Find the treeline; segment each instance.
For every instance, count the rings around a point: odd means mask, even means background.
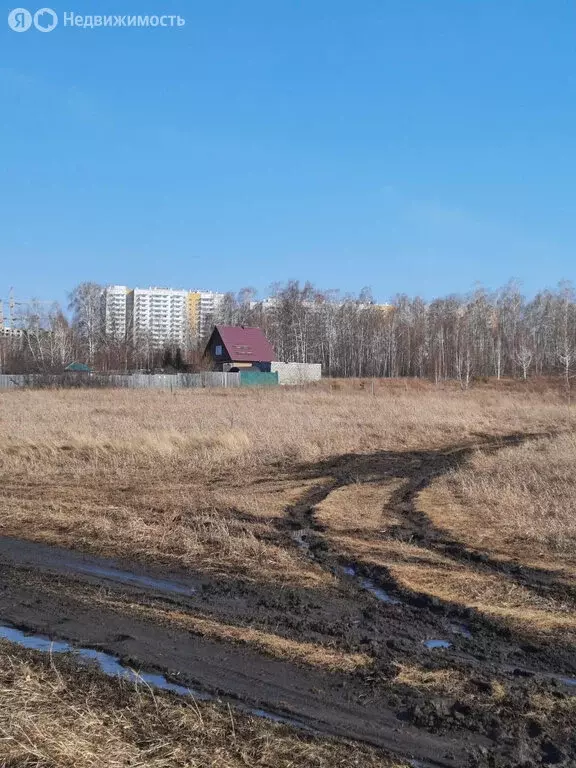
[[[274,291],[272,306],[248,302],[242,294],[237,301],[228,296],[222,319],[233,324],[254,324],[262,327],[274,345],[280,359],[322,363],[324,375],[348,377],[418,377],[436,380],[457,379],[467,385],[472,377],[548,375],[561,374],[568,377],[576,366],[576,296],[571,283],[561,283],[555,291],[544,290],[528,301],[514,282],[493,293],[480,286],[466,296],[450,296],[427,302],[421,298],[398,295],[386,306],[374,304],[367,288],[357,297],[339,298],[337,294],[317,291],[312,285],[293,282]]]
[[[271,297],[263,302],[256,301],[253,290],[245,289],[237,295],[227,294],[214,323],[260,326],[274,345],[279,361],[321,362],[324,375],[339,377],[420,377],[434,380],[457,379],[466,387],[473,377],[528,377],[532,375],[563,375],[568,383],[576,367],[576,295],[571,283],[561,283],[556,290],[546,290],[527,300],[514,282],[493,293],[479,286],[467,296],[450,296],[427,302],[418,297],[397,296],[387,305],[375,305],[368,289],[355,296],[342,297],[335,291],[321,291],[308,283],[292,282],[274,287]],[[207,367],[201,356],[206,339],[189,338],[183,348],[158,350],[141,339],[136,347],[129,332],[126,339],[106,338],[101,320],[100,287],[83,283],[71,294],[70,319],[56,306],[45,315],[33,309],[23,323],[26,332],[19,338],[0,338],[0,365],[3,372],[57,371],[72,360],[89,363],[101,371],[151,370],[172,367],[194,371]]]

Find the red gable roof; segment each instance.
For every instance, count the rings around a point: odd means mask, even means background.
[[[225,326],[217,325],[216,329],[232,361],[263,362],[272,362],[275,358],[274,349],[259,327]]]

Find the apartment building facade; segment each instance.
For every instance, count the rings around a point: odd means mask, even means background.
[[[104,328],[106,336],[121,341],[125,339],[128,331],[129,319],[129,314],[128,309],[129,305],[130,289],[126,286],[115,285],[106,287],[102,295],[102,301]]]
[[[188,308],[188,312],[191,331],[196,338],[203,338],[207,331],[210,330],[218,316],[219,310],[224,299],[224,294],[210,291],[189,291]]]
[[[132,317],[134,340],[138,342],[144,342],[155,348],[173,344],[183,346],[187,340],[189,330],[187,312],[187,291],[174,289],[152,287],[147,289],[134,289],[132,297],[132,307],[128,307]]]
[[[208,291],[191,291],[156,287],[131,289],[125,286],[114,285],[106,288],[103,293],[103,323],[106,336],[120,340],[129,338],[136,343],[158,348],[170,345],[187,346],[205,335],[216,317],[225,294]]]

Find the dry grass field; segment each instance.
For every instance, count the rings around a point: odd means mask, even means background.
[[[388,760],[376,751],[351,744],[300,736],[288,727],[265,722],[257,718],[202,703],[183,701],[168,695],[159,696],[146,686],[112,681],[95,672],[78,676],[72,664],[65,660],[54,660],[48,666],[33,654],[15,651],[4,643],[0,649],[0,764],[7,766],[46,768],[124,768],[138,766],[149,768],[270,768],[406,768],[405,764]]]
[[[263,536],[269,518],[281,512],[305,488],[306,478],[293,478],[293,467],[313,468],[325,460],[343,455],[442,449],[492,436],[563,429],[567,409],[558,397],[478,391],[437,390],[432,387],[409,389],[382,388],[374,398],[367,391],[210,391],[169,393],[140,391],[35,391],[0,393],[1,532],[85,548],[102,553],[172,561],[225,572],[249,573],[258,562],[256,577],[305,582],[323,577],[303,569],[301,561]],[[244,519],[230,512],[233,507],[246,512]]]
[[[443,504],[445,508],[440,512],[430,511],[436,521],[450,526],[458,537],[479,548],[487,547],[503,556],[529,560],[552,554],[557,568],[573,558],[576,532],[576,432],[570,431],[548,439],[505,449],[495,456],[479,451],[472,456],[467,466],[449,474],[436,484],[423,503]]]
[[[74,597],[76,610],[100,610],[261,654],[319,675],[340,675],[373,692],[356,697],[372,706],[408,707],[409,721],[430,732],[425,701],[458,700],[475,730],[497,710],[524,734],[532,721],[557,729],[550,738],[568,738],[558,723],[576,722],[574,704],[547,691],[545,682],[519,689],[506,676],[508,667],[537,667],[544,682],[551,673],[573,674],[576,631],[576,439],[570,412],[559,390],[511,385],[477,387],[468,391],[422,383],[378,382],[374,390],[358,381],[301,390],[176,391],[23,391],[0,393],[0,535],[52,545],[201,580],[203,587],[196,604],[135,597],[86,582]],[[3,655],[2,698],[17,715],[0,714],[0,752],[10,765],[298,766],[390,765],[380,754],[330,742],[302,740],[289,731],[210,707],[203,709],[148,692],[115,689],[109,680],[74,679],[70,666],[46,666],[33,657]],[[421,644],[456,621],[469,625],[474,638],[455,642],[459,658],[421,656]],[[357,591],[362,578],[391,591],[403,607],[374,609],[369,593]],[[26,570],[25,588],[55,599],[64,584]],[[32,724],[51,712],[45,690],[56,691],[58,725],[51,735]],[[118,754],[104,763],[97,742],[103,728]],[[147,729],[149,758],[139,736]],[[70,706],[81,715],[77,721],[69,716]],[[514,710],[524,696],[522,714]]]

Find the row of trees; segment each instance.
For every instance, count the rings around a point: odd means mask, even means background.
[[[355,296],[342,297],[335,291],[321,291],[308,283],[291,282],[273,287],[272,296],[264,302],[256,302],[253,290],[245,289],[236,296],[228,293],[214,321],[226,324],[260,326],[275,346],[278,360],[322,363],[324,375],[350,377],[426,377],[437,381],[456,378],[466,387],[473,376],[520,376],[562,374],[568,383],[576,362],[576,295],[571,283],[561,283],[556,290],[544,290],[528,301],[514,282],[493,293],[480,286],[466,296],[450,296],[427,302],[418,297],[396,296],[389,306],[375,305],[368,289]],[[70,294],[70,320],[57,305],[45,312],[34,306],[22,321],[25,333],[19,337],[0,339],[0,367],[4,372],[55,371],[72,360],[86,361],[100,370],[155,369],[167,363],[195,371],[203,366],[202,352],[206,339],[190,338],[184,349],[160,350],[140,339],[107,337],[103,329],[99,285],[81,284]]]
[[[351,377],[411,377],[430,378],[437,381],[454,378],[467,385],[472,376],[521,377],[562,373],[567,379],[576,364],[576,295],[571,284],[562,282],[555,291],[542,291],[529,301],[523,296],[517,284],[511,283],[493,293],[480,286],[466,296],[450,296],[427,302],[418,297],[396,296],[389,306],[375,305],[367,288],[358,296],[341,299],[334,292],[319,292],[312,285],[293,282],[275,289],[271,308],[248,301],[242,296],[235,303],[230,296],[223,310],[227,322],[258,325],[263,328],[275,346],[279,359],[322,363],[325,375]]]

